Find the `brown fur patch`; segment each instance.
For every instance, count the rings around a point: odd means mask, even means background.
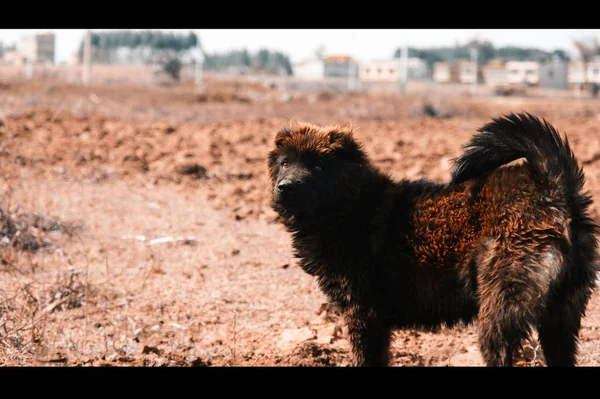
[[[313,152],[322,154],[331,152],[339,149],[344,140],[352,139],[352,129],[348,127],[342,127],[338,125],[334,125],[322,127],[306,123],[300,123],[296,126],[282,129],[276,136],[274,141],[276,146],[279,148],[289,147],[299,152]]]

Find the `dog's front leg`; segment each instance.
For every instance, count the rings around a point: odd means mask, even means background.
[[[345,312],[345,316],[355,361],[356,366],[388,366],[389,349],[391,336],[391,329],[385,326],[380,316],[373,309],[366,309],[356,305],[350,305]]]

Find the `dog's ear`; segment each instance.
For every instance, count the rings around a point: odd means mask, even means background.
[[[345,160],[356,162],[361,162],[365,156],[359,143],[354,139],[352,131],[349,129],[336,128],[336,129],[329,131],[327,135],[329,140],[329,145],[332,152],[337,156]]]
[[[277,134],[274,140],[275,145],[280,149],[282,145],[285,140],[290,137],[293,130],[290,128],[282,128]]]

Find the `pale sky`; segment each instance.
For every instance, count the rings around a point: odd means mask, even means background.
[[[319,46],[324,46],[326,53],[345,53],[353,56],[362,62],[388,59],[392,57],[395,50],[406,41],[413,47],[451,46],[458,42],[462,44],[475,37],[490,41],[497,47],[512,45],[523,47],[533,47],[545,50],[564,49],[572,55],[576,55],[572,40],[593,36],[600,38],[600,29],[588,30],[562,29],[411,29],[407,30],[395,29],[174,29],[164,30],[186,33],[192,30],[197,33],[206,52],[218,52],[245,48],[253,52],[261,48],[281,51],[289,55],[293,63],[310,57]],[[52,32],[56,33],[56,62],[66,61],[78,47],[86,30],[77,29],[0,29],[0,40],[6,44],[16,43],[21,36],[35,33]],[[93,31],[109,31],[112,29],[93,29]]]

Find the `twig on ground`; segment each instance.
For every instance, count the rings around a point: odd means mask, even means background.
[[[230,348],[232,347],[228,345],[228,347],[231,353],[232,357],[232,361],[230,362],[230,366],[235,366],[236,364],[236,341],[237,331],[236,327],[237,323],[237,312],[238,311],[234,310],[233,331],[233,348]]]
[[[166,236],[153,239],[149,239],[143,235],[121,235],[119,238],[127,240],[135,240],[145,242],[146,244],[151,246],[161,244],[172,243],[177,242],[181,242],[188,245],[193,244],[199,243],[200,241],[193,237],[177,236]]]
[[[464,345],[464,340],[461,340],[460,344],[456,346],[450,357],[448,359],[446,365],[447,366],[449,367],[452,359],[460,348]]]

